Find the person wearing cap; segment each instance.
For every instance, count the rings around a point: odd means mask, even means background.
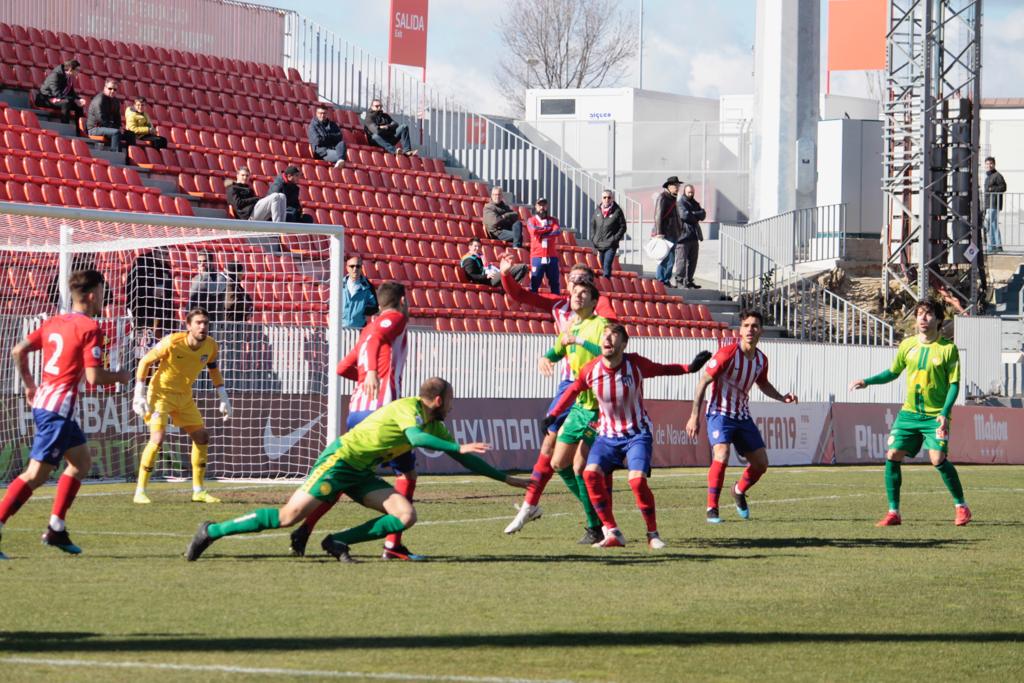
[[[681,183],[677,176],[673,175],[663,183],[663,190],[657,197],[654,216],[654,226],[651,237],[660,237],[669,241],[674,245],[678,243],[682,235],[682,225],[681,218],[677,210],[676,203]],[[667,286],[672,286],[672,272],[674,265],[676,248],[669,250],[656,269],[656,278]]]
[[[313,223],[313,216],[303,214],[299,197],[300,191],[297,180],[301,175],[300,169],[295,166],[289,166],[276,178],[269,188],[267,194],[282,193],[286,198],[286,222],[294,222]]]
[[[537,198],[534,204],[534,214],[526,221],[526,227],[530,236],[530,247],[531,267],[530,290],[536,293],[546,275],[550,291],[554,294],[560,294],[559,261],[558,242],[561,236],[561,226],[556,218],[549,215],[548,209],[549,203],[547,198]]]

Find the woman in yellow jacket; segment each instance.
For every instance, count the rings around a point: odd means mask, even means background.
[[[150,122],[148,117],[144,110],[146,102],[145,98],[136,97],[131,107],[127,108],[125,115],[125,128],[135,134],[137,142],[145,142],[157,149],[163,149],[167,147],[167,142],[166,138],[156,135],[155,128]]]

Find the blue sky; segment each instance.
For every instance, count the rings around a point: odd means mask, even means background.
[[[705,97],[753,92],[753,49],[756,0],[644,0],[644,88]],[[427,77],[431,82],[472,109],[488,113],[503,113],[505,105],[494,77],[500,48],[495,24],[506,4],[505,0],[430,0]],[[983,97],[1024,97],[1024,3],[1017,0],[986,0],[983,28],[983,65],[993,65],[982,73]],[[280,0],[266,4],[297,11],[381,58],[386,58],[389,1],[359,2],[352,0],[331,3],[308,0]],[[867,80],[861,71],[832,75],[832,93],[866,96]],[[622,0],[623,7],[637,13],[641,0]],[[636,68],[625,85],[636,85]]]

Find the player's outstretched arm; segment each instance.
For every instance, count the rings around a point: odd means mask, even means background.
[[[875,385],[886,384],[899,378],[900,374],[889,369],[887,369],[879,373],[870,377],[853,381],[849,386],[850,391],[866,388],[866,386]]]
[[[26,399],[30,405],[34,400],[35,394],[37,388],[34,379],[28,367],[27,354],[33,350],[31,345],[26,341],[22,341],[13,347],[11,354],[25,389]]]
[[[529,484],[529,480],[513,477],[502,471],[495,468],[474,454],[486,454],[491,448],[489,444],[478,442],[462,444],[432,435],[417,427],[410,427],[404,432],[409,442],[413,447],[417,447],[445,452],[455,460],[474,473],[520,488],[526,488]]]

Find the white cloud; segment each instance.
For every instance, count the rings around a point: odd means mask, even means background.
[[[689,93],[696,96],[711,97],[733,94],[748,94],[753,92],[754,85],[753,72],[753,56],[749,53],[744,53],[734,46],[726,46],[718,52],[704,52],[694,55],[690,61],[690,73],[687,85]]]

